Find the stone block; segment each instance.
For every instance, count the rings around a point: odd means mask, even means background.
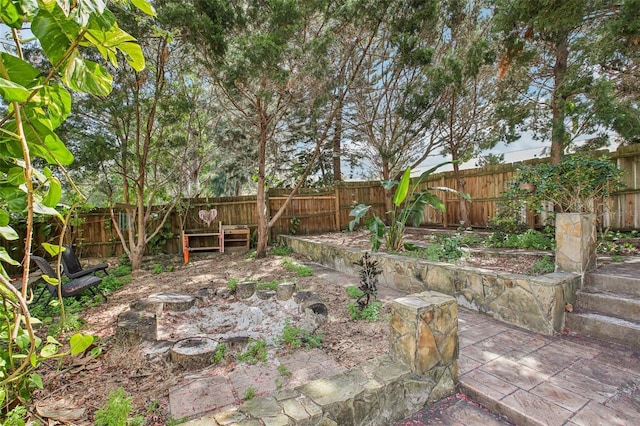
[[[556,214],[556,254],[555,258],[556,266],[556,270],[566,272],[582,274],[596,267],[596,247],[597,243],[595,221],[595,214],[569,213]]]
[[[391,307],[390,355],[393,360],[407,366],[414,374],[423,375],[436,366],[444,366],[451,365],[458,358],[457,309],[457,303],[453,297],[433,291],[427,291],[422,293],[407,296],[395,300]]]

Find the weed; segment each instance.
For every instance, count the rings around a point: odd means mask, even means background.
[[[254,249],[253,251],[248,252],[245,256],[246,259],[254,259],[256,257],[257,253]]]
[[[262,339],[255,341],[250,341],[247,350],[237,356],[237,359],[242,362],[246,362],[250,364],[255,364],[259,361],[265,362],[267,361],[268,349],[266,341]]]
[[[624,257],[619,255],[613,255],[611,258],[612,261],[615,262],[624,262]]]
[[[176,419],[172,417],[174,416],[170,416],[166,423],[167,426],[176,426],[180,424],[186,423],[189,419],[186,416],[179,419]]]
[[[284,258],[282,262],[283,267],[288,271],[295,273],[300,277],[309,277],[313,275],[313,271],[311,267],[305,265],[301,265],[295,262],[289,258]]]
[[[354,285],[351,285],[346,287],[346,292],[350,299],[357,299],[363,296],[364,296],[364,292]]]
[[[244,395],[243,397],[245,401],[251,400],[256,396],[257,390],[255,387],[251,386],[245,390]]]
[[[289,246],[285,245],[277,245],[272,248],[270,254],[277,256],[286,256],[292,253],[293,249]]]
[[[284,365],[282,364],[277,367],[277,369],[278,373],[283,377],[290,377],[292,374],[292,372],[288,370],[288,368]]]
[[[382,304],[378,301],[376,301],[371,304],[363,308],[361,308],[358,304],[353,302],[349,303],[348,308],[350,316],[355,320],[364,320],[368,322],[375,322],[380,320],[382,311]]]
[[[235,293],[237,288],[237,285],[240,280],[236,278],[233,278],[229,280],[227,284],[227,288],[230,292]]]
[[[257,283],[256,288],[258,290],[268,290],[275,291],[278,285],[278,280],[272,280],[274,281],[266,282],[262,282],[262,281]]]
[[[175,266],[173,265],[168,266],[166,269],[168,272],[174,272],[175,270]]]
[[[539,275],[554,272],[555,268],[554,262],[550,256],[544,256],[542,259],[535,262],[530,269],[529,273],[533,275]]]
[[[304,346],[306,348],[317,348],[321,347],[323,338],[322,334],[313,334],[303,329],[292,326],[290,320],[286,318],[281,337],[279,340],[284,345],[294,349],[298,349]]]
[[[162,265],[158,264],[154,264],[152,268],[152,273],[156,274],[160,274],[160,273],[164,272],[164,268]]]
[[[211,361],[213,365],[220,363],[225,357],[227,353],[227,348],[225,344],[220,342],[217,346]]]
[[[109,394],[108,400],[104,407],[95,412],[95,426],[121,426],[125,425],[130,426],[139,426],[143,425],[145,420],[142,416],[137,416],[133,418],[128,417],[132,410],[131,397],[127,397],[126,393],[122,387],[118,387],[117,389]]]
[[[112,275],[118,277],[127,276],[125,275],[130,275],[132,271],[130,265],[122,265],[122,264],[114,268],[110,269],[109,273],[110,277]]]

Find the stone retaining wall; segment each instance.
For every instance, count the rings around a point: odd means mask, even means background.
[[[458,382],[457,361],[458,357],[457,306],[454,298],[435,292],[424,292],[394,300],[391,309],[391,327],[390,354],[366,362],[346,372],[329,377],[312,381],[304,385],[247,401],[238,407],[230,407],[210,417],[187,423],[189,426],[204,425],[339,426],[388,426],[455,392]]]
[[[414,293],[430,290],[434,290],[454,297],[460,306],[475,310],[512,324],[543,334],[550,335],[563,329],[565,304],[575,302],[575,294],[581,284],[581,276],[573,273],[553,273],[540,276],[530,276],[498,272],[477,268],[461,266],[384,253],[371,253],[372,259],[376,260],[383,271],[379,277],[380,284]],[[309,256],[312,260],[342,272],[357,275],[359,267],[355,264],[363,254],[363,250],[341,247],[310,241],[300,237],[280,236],[282,241],[293,248],[295,252]]]

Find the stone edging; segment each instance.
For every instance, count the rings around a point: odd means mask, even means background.
[[[377,252],[370,254],[383,271],[379,277],[380,285],[385,285],[412,293],[433,290],[455,297],[459,305],[477,311],[487,314],[495,318],[548,336],[562,331],[564,324],[565,303],[575,303],[575,295],[581,284],[581,276],[577,274],[557,272],[541,276],[530,276],[492,271],[479,268],[467,267]],[[344,273],[357,275],[358,267],[353,263],[360,259],[365,250],[334,246],[306,240],[302,237],[280,236],[282,242],[292,247],[295,252],[306,255],[312,260]]]

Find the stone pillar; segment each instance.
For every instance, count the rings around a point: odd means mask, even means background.
[[[391,309],[391,316],[390,356],[397,362],[407,366],[415,373],[421,375],[427,375],[430,370],[439,367],[445,367],[453,374],[452,382],[457,384],[457,362],[459,351],[457,329],[458,331],[457,302],[453,297],[434,291],[427,291],[394,300]]]
[[[596,218],[594,214],[576,213],[558,213],[556,216],[556,255],[555,257],[556,271],[567,272],[582,274],[596,267],[596,247],[597,243],[596,234]]]

